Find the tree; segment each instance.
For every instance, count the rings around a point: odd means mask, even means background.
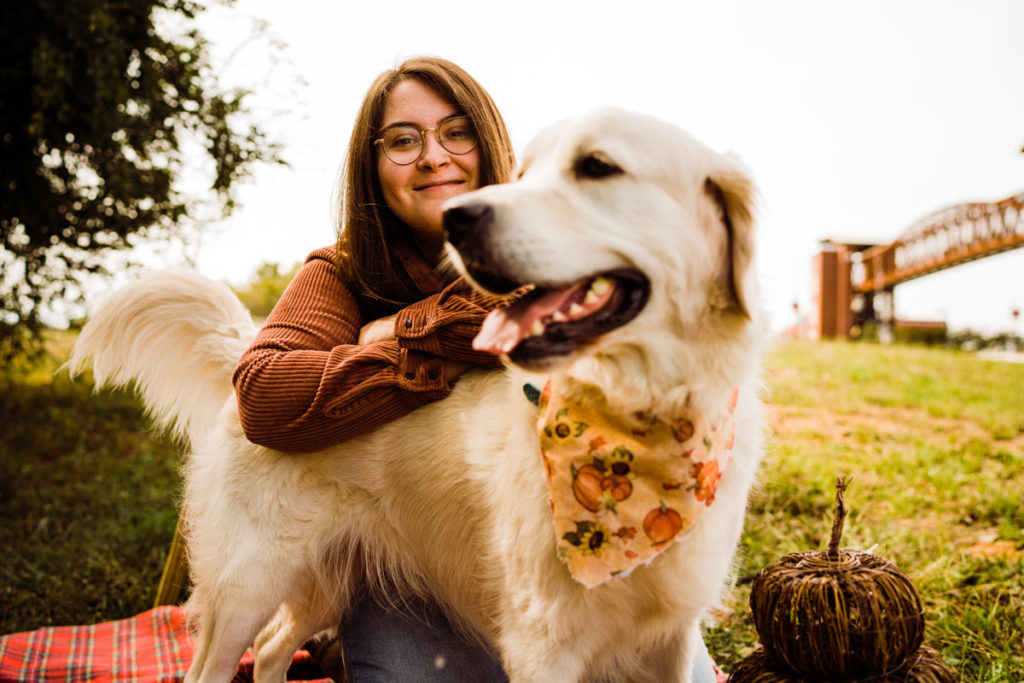
[[[288,285],[295,276],[301,266],[301,261],[283,271],[278,263],[264,262],[258,267],[250,280],[242,287],[233,287],[233,291],[253,316],[258,319],[266,319]]]
[[[179,181],[208,173],[211,182],[202,199],[224,216],[234,208],[233,189],[258,161],[279,161],[279,147],[256,125],[243,105],[247,91],[222,87],[209,64],[207,43],[194,23],[203,6],[191,0],[19,0],[4,3],[0,16],[0,225],[3,241],[0,251],[0,294],[5,305],[0,323],[0,355],[8,355],[39,335],[41,311],[54,302],[77,296],[85,274],[103,272],[103,257],[112,250],[130,247],[141,239],[180,235],[198,201],[195,193],[182,190]]]

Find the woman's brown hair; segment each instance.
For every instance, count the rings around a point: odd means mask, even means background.
[[[374,141],[379,131],[387,100],[395,86],[407,79],[415,79],[457,107],[471,119],[478,137],[480,153],[479,186],[508,181],[514,163],[514,154],[505,124],[491,97],[475,79],[454,63],[436,57],[417,57],[406,60],[396,68],[382,73],[369,88],[354,126],[338,189],[340,209],[338,247],[339,268],[349,284],[367,299],[394,304],[409,304],[422,297],[397,261],[390,246],[398,239],[411,239],[411,232],[386,206],[378,176]],[[371,306],[373,316],[381,312],[378,306]]]

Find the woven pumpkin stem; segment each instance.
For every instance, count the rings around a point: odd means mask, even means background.
[[[845,505],[844,494],[848,484],[848,479],[845,474],[837,478],[836,487],[836,512],[832,530],[828,553],[829,558],[833,559],[837,558],[847,511]]]

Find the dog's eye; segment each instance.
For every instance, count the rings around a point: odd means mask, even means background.
[[[574,165],[574,173],[578,178],[595,179],[599,179],[624,173],[622,169],[603,156],[598,154],[590,154],[579,157]]]

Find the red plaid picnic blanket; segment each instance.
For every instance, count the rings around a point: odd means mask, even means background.
[[[157,608],[128,619],[87,626],[51,627],[0,637],[0,682],[76,682],[83,681],[108,682],[169,683],[183,680],[193,656],[194,644],[186,626],[186,617],[182,608],[165,606]],[[330,683],[331,678],[324,678],[309,653],[300,650],[293,659],[288,681],[316,679],[317,683]],[[241,661],[235,682],[252,681],[253,656],[250,650]],[[715,666],[717,683],[727,683],[727,677]]]
[[[167,606],[157,608],[128,619],[87,626],[48,627],[29,632],[0,636],[0,681],[37,682],[76,682],[81,681],[110,682],[169,683],[183,680],[193,656],[194,644],[186,626],[185,612],[180,608]],[[328,683],[307,652],[301,650],[293,659],[288,680],[316,678],[322,683]],[[253,657],[251,650],[243,657],[235,681],[248,681],[252,679]]]

